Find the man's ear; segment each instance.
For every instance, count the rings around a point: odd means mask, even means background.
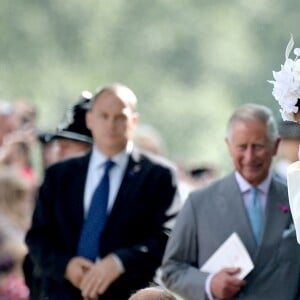
[[[87,113],[86,111],[85,120],[87,128],[91,130],[91,113],[89,110]]]
[[[231,156],[231,151],[230,142],[228,138],[226,137],[224,140],[227,146],[228,151]]]
[[[139,122],[139,114],[136,112],[135,112],[133,117],[134,123],[135,128],[138,124]]]
[[[273,150],[273,156],[277,154],[279,146],[281,139],[279,138],[278,137],[274,143]]]

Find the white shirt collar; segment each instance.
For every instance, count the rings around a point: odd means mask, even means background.
[[[238,171],[235,171],[235,176],[239,187],[241,192],[244,193],[248,191],[252,188],[252,185],[247,181],[242,176]],[[266,195],[268,192],[271,183],[272,175],[270,171],[269,173],[265,180],[263,181],[257,186],[258,190],[262,192]]]
[[[132,141],[128,141],[128,142],[124,150],[118,153],[111,158],[110,159],[117,165],[121,166],[128,162],[128,155],[132,152],[133,148],[133,144]],[[94,145],[92,149],[90,164],[91,165],[93,170],[97,169],[97,168],[102,166],[108,159],[98,148]]]

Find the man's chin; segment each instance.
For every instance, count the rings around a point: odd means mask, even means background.
[[[108,141],[105,143],[103,143],[103,148],[109,151],[119,151],[123,150],[126,145],[125,143],[125,145],[119,142],[113,141]]]
[[[244,172],[243,176],[249,183],[254,185],[258,183],[259,181],[260,176],[261,178],[261,174],[257,175],[259,174],[252,172],[249,173],[249,172],[245,173]]]

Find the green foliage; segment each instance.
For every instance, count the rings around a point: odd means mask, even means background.
[[[0,62],[0,97],[13,101],[20,97],[26,97],[38,106],[40,127],[55,128],[65,108],[76,100],[82,90],[87,89],[94,91],[98,86],[117,81],[127,84],[135,91],[140,101],[139,106],[142,122],[151,124],[161,132],[167,144],[169,157],[189,163],[212,162],[224,169],[231,168],[223,138],[227,119],[234,108],[243,102],[256,102],[270,106],[279,120],[278,106],[271,94],[272,86],[266,82],[272,78],[272,70],[278,70],[284,59],[284,52],[290,33],[294,34],[296,45],[300,46],[300,35],[297,31],[300,11],[298,1],[261,0],[245,1],[199,1],[159,0],[147,1],[133,0],[129,1],[113,0],[108,1],[8,0],[2,0],[0,15]]]

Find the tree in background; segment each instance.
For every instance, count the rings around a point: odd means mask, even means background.
[[[300,13],[298,1],[238,1],[228,2],[164,0],[144,1],[135,0],[129,1],[112,0],[108,1],[64,1],[52,0],[38,1],[2,0],[0,18],[1,53],[0,62],[0,96],[14,101],[20,97],[26,97],[35,103],[39,111],[39,127],[55,128],[63,111],[82,89],[95,90],[97,86],[117,81],[127,84],[137,90],[143,122],[152,124],[160,131],[166,142],[170,158],[192,162],[215,162],[222,168],[230,167],[223,158],[227,150],[223,142],[225,121],[235,107],[243,102],[255,102],[271,106],[279,119],[278,109],[271,96],[272,86],[266,82],[272,78],[273,65],[279,65],[291,31],[300,45],[300,36],[296,30]]]

